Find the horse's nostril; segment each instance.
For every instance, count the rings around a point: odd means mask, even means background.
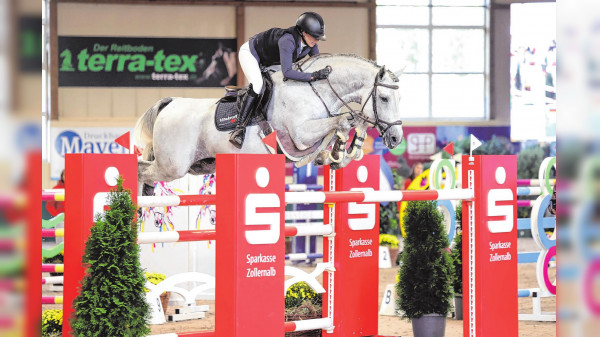
[[[393,144],[397,143],[398,139],[397,137],[393,136],[391,139]]]

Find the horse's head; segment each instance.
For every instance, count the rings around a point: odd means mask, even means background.
[[[379,132],[385,146],[391,149],[395,148],[401,143],[403,136],[402,122],[400,120],[400,96],[397,75],[385,70],[385,67],[381,67],[375,77],[373,84],[373,88],[367,99],[371,99],[370,109],[372,113],[372,123]]]

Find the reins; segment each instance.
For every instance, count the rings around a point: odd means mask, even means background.
[[[397,85],[381,83],[380,80],[385,73],[385,67],[381,67],[376,75],[371,92],[363,104],[360,111],[354,109],[338,94],[327,77],[326,81],[331,90],[339,101],[349,110],[347,113],[351,114],[352,119],[359,119],[366,123],[370,124],[377,129],[381,136],[391,127],[397,125],[402,125],[402,121],[398,120],[393,122],[388,122],[379,118],[376,101],[377,95],[377,87],[380,86],[395,90],[400,88]],[[309,82],[310,87],[322,103],[330,117],[334,117],[335,116],[328,107],[324,100],[315,87],[312,82]],[[364,109],[369,99],[373,100],[372,101],[374,116],[374,121],[364,115]],[[303,72],[302,67],[307,61],[315,60],[315,58],[310,58],[298,64],[298,69]],[[318,56],[332,56],[329,54],[321,54]],[[327,68],[329,68],[331,73],[332,67],[328,65]]]

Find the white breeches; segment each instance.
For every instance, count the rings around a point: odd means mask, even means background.
[[[255,93],[260,94],[263,86],[263,82],[262,75],[260,69],[259,63],[250,51],[248,40],[240,47],[239,54],[239,58],[240,64],[244,74],[250,83],[252,84],[253,90]]]

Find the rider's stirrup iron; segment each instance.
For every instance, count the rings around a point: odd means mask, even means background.
[[[239,128],[232,132],[232,133],[229,140],[236,148],[241,149],[242,146],[244,141],[245,135],[245,128]]]

